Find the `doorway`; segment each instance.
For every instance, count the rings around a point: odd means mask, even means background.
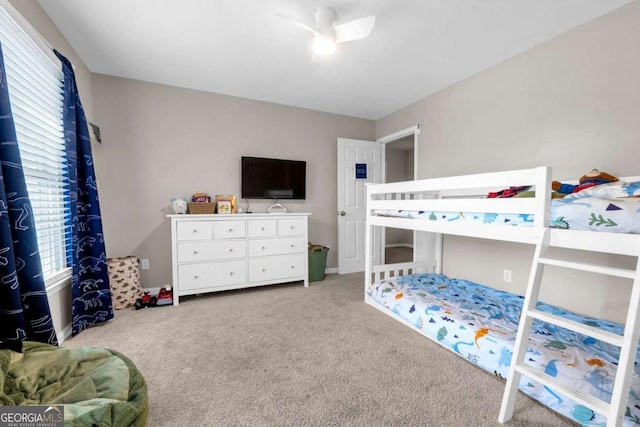
[[[409,135],[394,141],[389,142],[384,145],[385,155],[385,182],[389,183],[414,180],[415,176],[414,166],[415,162],[414,135]],[[385,234],[384,239],[385,263],[390,264],[405,262],[411,262],[413,259],[414,235],[413,231],[393,228],[384,228]]]
[[[365,242],[365,228],[366,212],[365,183],[394,182],[386,180],[388,171],[394,180],[397,175],[396,170],[405,169],[401,174],[402,178],[396,181],[412,180],[416,178],[418,145],[418,136],[420,132],[420,124],[413,126],[374,141],[367,141],[338,138],[337,142],[338,152],[337,178],[338,188],[337,196],[338,218],[338,274],[364,271],[366,259]],[[374,227],[372,238],[372,261],[376,264],[385,264],[385,233],[381,233],[380,227]],[[411,165],[386,170],[386,146],[390,144],[390,156],[397,158],[410,156],[406,153],[400,155],[399,151],[411,151]],[[415,233],[412,241],[405,239],[400,247],[406,252],[413,253],[412,259],[416,260],[416,248],[421,246],[421,239],[415,237]]]

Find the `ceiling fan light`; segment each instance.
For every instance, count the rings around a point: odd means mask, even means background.
[[[334,53],[336,49],[336,44],[335,40],[332,36],[326,35],[319,35],[315,37],[313,44],[313,50],[316,54],[321,55],[328,55]]]

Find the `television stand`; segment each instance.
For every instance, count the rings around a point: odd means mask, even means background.
[[[287,213],[287,209],[281,204],[275,200],[274,201],[275,203],[268,208],[267,211],[269,213]]]

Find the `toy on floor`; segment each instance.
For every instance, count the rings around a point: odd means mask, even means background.
[[[137,299],[135,303],[135,309],[138,310],[144,308],[151,307],[155,307],[157,303],[157,297],[153,296],[150,295],[149,291],[145,291],[142,296],[142,297]]]
[[[142,297],[136,300],[135,307],[136,310],[149,307],[153,307],[169,305],[173,305],[172,290],[170,285],[165,285],[161,287],[159,292],[157,296],[152,296],[149,291],[145,291]]]
[[[618,181],[618,178],[605,172],[602,172],[594,168],[592,171],[582,176],[579,181],[579,185],[566,184],[559,181],[552,181],[552,189],[557,192],[563,194],[567,194],[576,193],[590,187],[597,185]]]
[[[158,294],[157,299],[156,305],[159,306],[168,305],[172,305],[173,303],[172,294],[172,290],[170,286],[166,285],[162,287],[161,288]]]

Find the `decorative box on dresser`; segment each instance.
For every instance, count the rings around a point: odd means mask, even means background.
[[[167,215],[171,220],[173,286],[173,303],[178,306],[180,297],[187,295],[297,281],[304,281],[304,287],[308,286],[308,257],[307,253],[308,231],[308,213],[264,214]]]

